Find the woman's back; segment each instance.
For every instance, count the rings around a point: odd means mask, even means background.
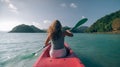
[[[57,49],[61,49],[64,48],[64,34],[62,34],[59,38],[55,40],[53,39],[51,39],[51,43],[52,47],[50,48],[57,50]]]
[[[51,46],[50,53],[50,57],[54,58],[61,57],[65,57],[67,53],[66,54],[66,50],[64,46],[64,37],[67,36],[73,36],[73,34],[68,30],[62,31],[62,26],[60,22],[61,21],[55,20],[50,26],[48,30],[48,35],[46,40],[45,43],[46,47],[48,44],[50,40],[51,42]]]

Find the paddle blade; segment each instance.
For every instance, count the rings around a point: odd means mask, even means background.
[[[84,18],[80,20],[73,28],[74,29],[75,29],[86,22],[88,19],[86,18]]]

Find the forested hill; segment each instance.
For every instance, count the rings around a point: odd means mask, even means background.
[[[43,30],[41,30],[33,25],[29,26],[29,25],[22,24],[20,25],[19,25],[13,28],[9,33],[37,33],[46,32]]]
[[[88,28],[87,32],[109,32],[116,31],[120,31],[120,10],[118,11],[117,11],[108,15],[105,16],[99,19],[92,25],[90,26],[92,27]]]

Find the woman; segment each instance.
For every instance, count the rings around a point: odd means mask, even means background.
[[[67,36],[71,36],[72,38],[73,34],[68,30],[64,31],[62,31],[62,26],[59,20],[55,20],[50,26],[48,30],[48,33],[47,38],[45,42],[45,46],[49,45],[49,41],[51,44],[51,48],[49,54],[50,52],[50,57],[52,58],[56,58],[65,57],[67,54],[67,52],[64,45],[64,37]]]

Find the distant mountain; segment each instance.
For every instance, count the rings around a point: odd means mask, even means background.
[[[19,25],[13,28],[10,32],[11,33],[37,33],[46,32],[43,30],[41,30],[33,25],[29,26],[29,25],[28,25],[23,24]]]
[[[91,26],[91,27],[87,29],[87,32],[113,32],[114,30],[119,31],[120,31],[120,10],[118,11],[117,11],[108,15],[105,16],[99,19],[92,25]]]
[[[79,27],[76,29],[71,32],[78,33],[85,33],[88,28],[88,26],[82,26],[80,27]]]
[[[78,27],[78,28],[73,30],[72,32],[75,33],[85,33],[88,28],[87,26],[80,26],[82,27]],[[70,27],[66,26],[61,29],[63,30],[72,29]]]

